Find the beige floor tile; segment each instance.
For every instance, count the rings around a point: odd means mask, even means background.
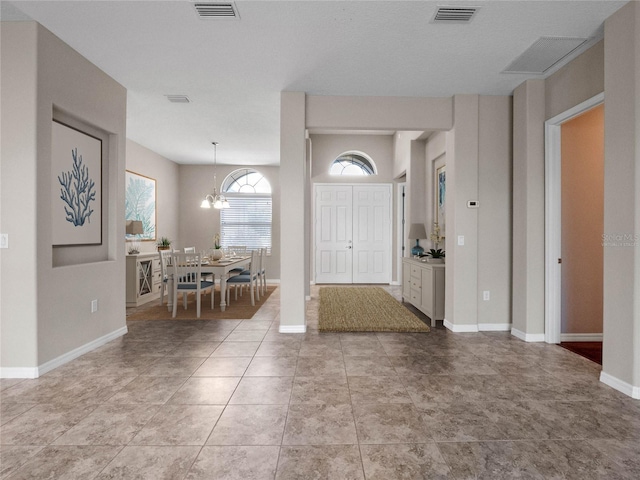
[[[332,445],[312,446],[282,446],[276,480],[319,479],[364,480],[361,458],[357,445],[343,445],[337,446]]]
[[[247,404],[266,405],[271,404],[288,405],[290,399],[293,381],[293,377],[249,377],[245,376],[239,383],[228,404]]]
[[[206,377],[227,376],[235,377],[243,375],[252,360],[252,357],[211,357],[206,360],[196,371],[193,375]]]
[[[208,440],[206,445],[281,445],[287,414],[287,405],[229,405],[225,409]]]
[[[189,404],[212,405],[223,405],[228,402],[242,377],[190,377],[170,399],[168,403],[173,404]]]
[[[188,474],[185,480],[209,480],[214,479],[237,480],[273,480],[275,475],[279,452],[279,447],[275,446],[205,446],[202,450]]]
[[[128,446],[123,448],[96,478],[98,480],[132,479],[141,480],[166,480],[184,478],[200,451],[200,447],[194,446]]]
[[[260,341],[239,341],[231,342],[226,340],[220,344],[213,353],[211,357],[252,357],[256,352],[260,345]]]
[[[314,405],[300,404],[298,405],[290,405],[283,443],[285,445],[354,444],[358,443],[353,415],[351,406],[342,404],[334,405],[327,404],[321,405]]]
[[[252,359],[251,363],[246,371],[245,376],[294,376],[297,364],[297,357],[287,356],[282,356],[260,357],[256,356]]]
[[[134,380],[109,399],[109,403],[130,404],[165,404],[179,388],[184,384],[188,377],[159,377],[141,376]]]
[[[450,471],[448,466],[439,451],[435,443],[420,444],[372,445],[361,445],[362,461],[367,480],[436,479],[454,478]]]

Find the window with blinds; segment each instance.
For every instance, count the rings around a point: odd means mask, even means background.
[[[221,244],[223,248],[234,245],[243,245],[252,250],[262,248],[266,248],[267,254],[271,254],[272,241],[272,202],[270,186],[264,177],[254,170],[244,169],[229,175],[223,184],[223,189],[231,207],[221,210]],[[256,185],[262,186],[258,189]]]

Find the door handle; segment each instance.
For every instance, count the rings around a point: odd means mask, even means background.
[[[350,245],[345,248],[350,249],[353,247]]]

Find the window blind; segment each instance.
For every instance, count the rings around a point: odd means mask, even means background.
[[[245,245],[250,249],[267,248],[267,254],[271,253],[272,200],[270,196],[243,194],[237,196],[227,195],[231,208],[221,210],[221,244],[223,248],[233,245]]]

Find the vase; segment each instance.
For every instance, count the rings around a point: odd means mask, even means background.
[[[223,258],[224,257],[224,253],[222,249],[212,249],[210,252],[210,257],[214,260],[219,260]]]

